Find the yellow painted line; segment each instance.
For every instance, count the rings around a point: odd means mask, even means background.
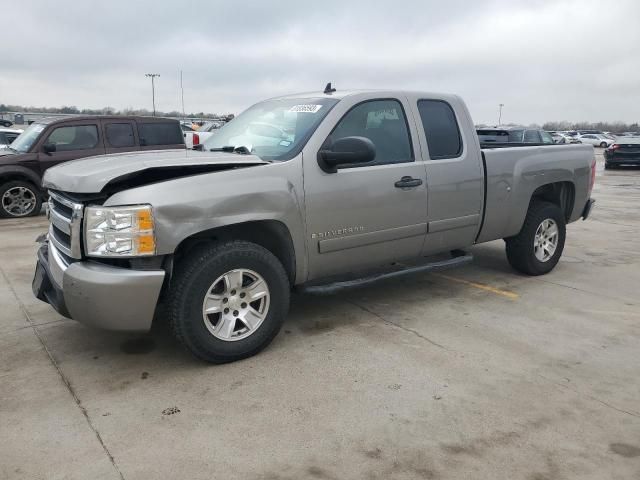
[[[504,290],[480,283],[470,281],[462,279],[439,273],[433,273],[433,275],[455,282],[467,285],[475,288],[493,293],[497,295],[503,296],[513,300],[519,299],[519,295],[513,292],[508,291]]]

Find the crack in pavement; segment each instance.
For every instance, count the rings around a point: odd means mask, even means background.
[[[66,387],[76,404],[85,418],[88,425],[95,435],[98,441],[121,480],[125,480],[125,477],[117,465],[113,456],[104,442],[99,432],[92,422],[85,407],[83,406],[81,401],[70,382],[62,371],[37,329],[37,325],[31,318],[24,304],[18,296],[5,271],[0,266],[0,272],[9,289],[15,298],[23,314],[48,357],[51,363],[57,372],[61,380]]]
[[[411,333],[416,336],[425,341],[435,346],[443,349],[448,351],[452,351],[452,350],[434,341],[414,330],[397,323],[391,321],[385,318],[379,314],[373,311],[368,308],[361,305],[356,302],[349,300],[345,300],[346,302],[351,304],[372,315],[381,320],[386,324],[391,325],[406,332]]]
[[[616,411],[620,413],[626,414],[640,419],[640,414],[622,409],[614,406],[598,398],[578,390],[569,386],[553,380],[539,373],[538,376],[551,383],[557,386],[562,387],[579,395],[601,404],[606,407]]]

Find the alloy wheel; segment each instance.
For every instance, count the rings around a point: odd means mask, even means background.
[[[215,337],[224,341],[235,341],[243,339],[254,333],[260,326],[268,314],[270,299],[270,293],[267,283],[261,275],[254,271],[247,269],[234,269],[218,277],[210,286],[203,301],[202,312],[203,320],[208,331]]]
[[[541,222],[536,231],[534,238],[534,253],[537,259],[542,262],[547,262],[555,253],[558,245],[559,233],[558,227],[555,221],[551,219],[546,219]]]
[[[35,192],[24,186],[16,186],[9,189],[2,195],[2,207],[5,212],[12,216],[19,217],[26,216],[32,213],[37,203],[37,198]]]

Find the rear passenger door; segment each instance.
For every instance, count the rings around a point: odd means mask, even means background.
[[[411,105],[418,124],[418,137],[420,141],[422,157],[425,161],[428,204],[428,231],[422,254],[426,255],[452,249],[467,247],[474,243],[482,218],[484,191],[482,160],[477,137],[472,134],[474,127],[465,105],[456,97],[450,97],[446,99],[423,97],[418,94],[410,94]]]
[[[115,153],[140,150],[134,121],[130,120],[123,120],[115,119],[113,120],[102,120],[102,125],[104,134],[106,153]]]
[[[143,120],[137,122],[137,131],[139,139],[140,150],[149,150],[168,149],[185,148],[184,143],[184,139],[181,127],[177,121],[150,121],[146,122]]]

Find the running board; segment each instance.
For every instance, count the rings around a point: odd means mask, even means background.
[[[467,264],[473,261],[473,254],[458,250],[451,252],[452,257],[444,260],[434,261],[417,265],[408,265],[396,264],[400,269],[382,272],[378,271],[363,277],[347,280],[338,281],[322,284],[303,284],[296,287],[296,291],[302,293],[318,295],[330,295],[350,288],[366,286],[385,280],[412,274],[444,270]]]

